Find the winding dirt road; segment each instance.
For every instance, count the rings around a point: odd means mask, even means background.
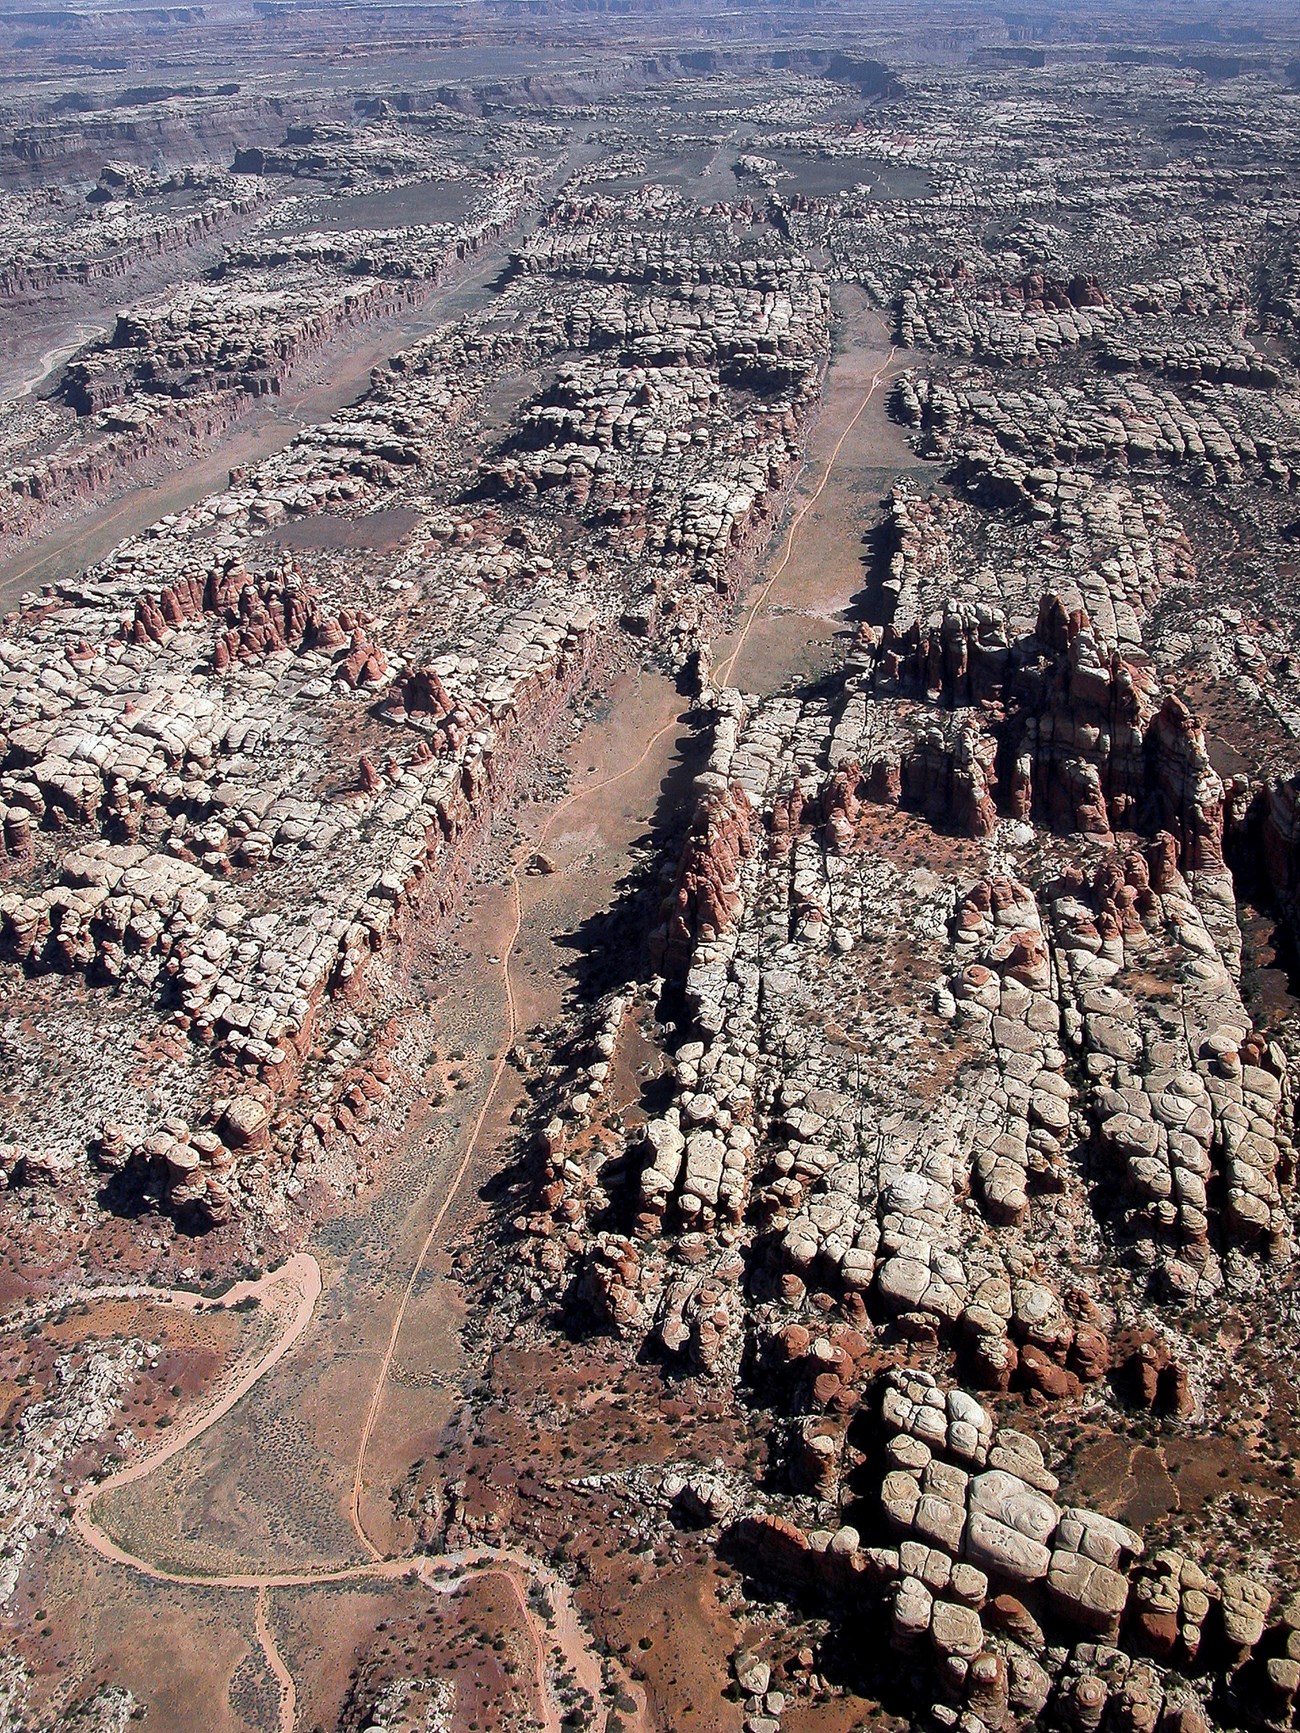
[[[30,395],[61,366],[92,340],[106,336],[113,327],[99,321],[74,325],[61,333],[57,344],[42,353],[28,371],[5,382],[0,382],[0,405],[11,405]]]
[[[257,1590],[255,1617],[255,1630],[271,1670],[277,1681],[280,1691],[279,1722],[280,1733],[293,1733],[296,1716],[296,1689],[292,1676],[283,1661],[268,1623],[269,1591],[265,1585]]]
[[[560,1733],[561,1711],[551,1689],[546,1661],[548,1641],[557,1644],[569,1671],[591,1697],[604,1729],[601,1664],[581,1625],[567,1584],[544,1564],[514,1549],[477,1548],[455,1555],[385,1557],[367,1534],[362,1513],[366,1460],[404,1322],[429,1253],[464,1182],[501,1086],[519,1025],[512,962],[524,921],[520,860],[512,867],[513,927],[501,960],[507,1022],[488,1086],[458,1166],[417,1254],[394,1316],[359,1439],[350,1502],[350,1520],[367,1559],[312,1570],[218,1574],[172,1571],[123,1547],[94,1519],[93,1506],[99,1497],[144,1480],[203,1436],[285,1357],[310,1323],[323,1287],[317,1259],[302,1251],[257,1281],[239,1284],[215,1301],[185,1291],[141,1288],[85,1290],[78,1298],[143,1297],[194,1312],[233,1307],[251,1299],[285,1309],[285,1325],[274,1341],[190,1419],[131,1463],[82,1488],[74,1499],[72,1525],[78,1538],[101,1557],[159,1583],[255,1592],[254,1629],[269,1670],[280,1688],[279,1733],[295,1733],[296,1688],[270,1628],[271,1590],[416,1576],[431,1589],[449,1592],[473,1574],[500,1573],[510,1580],[535,1648],[537,1690],[548,1733]],[[748,611],[738,641],[717,672],[730,678],[761,608],[789,564],[799,528],[826,489],[844,446],[886,376],[893,349],[831,451],[821,483],[792,519],[782,558]],[[637,759],[617,772],[573,791],[551,811],[528,852],[541,848],[561,818],[575,806],[630,778],[645,765],[662,739],[680,725],[675,716],[651,735]],[[542,1621],[529,1603],[525,1581],[543,1586],[554,1609],[550,1625]],[[447,1579],[448,1565],[459,1574]]]
[[[232,1308],[251,1299],[262,1305],[281,1287],[297,1293],[297,1300],[283,1332],[259,1358],[243,1370],[214,1401],[135,1460],[97,1484],[91,1481],[75,1497],[73,1524],[80,1536],[102,1551],[92,1534],[114,1545],[89,1516],[90,1503],[98,1494],[135,1483],[151,1474],[190,1445],[234,1407],[253,1386],[282,1359],[310,1322],[323,1285],[317,1259],[302,1251],[289,1258],[283,1266],[256,1281],[237,1284],[216,1302],[206,1302],[181,1290],[143,1290],[156,1303],[171,1304],[192,1312]],[[124,1553],[119,1560],[140,1569],[144,1562]]]

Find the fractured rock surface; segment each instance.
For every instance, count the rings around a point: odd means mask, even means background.
[[[289,1701],[270,1641],[323,1728],[591,1726],[805,1733],[884,1721],[921,1730],[1289,1728],[1300,1700],[1295,1278],[1300,852],[1300,197],[1295,20],[1263,5],[1212,20],[1055,8],[1034,19],[916,7],[516,6],[258,10],[253,22],[186,7],[148,24],[222,79],[138,85],[155,53],[135,13],[0,16],[15,75],[0,103],[0,577],[18,602],[0,631],[0,1178],[5,1306],[0,1718],[20,1728],[167,1725],[174,1655],[231,1724],[274,1725]],[[141,1282],[95,1285],[124,1267],[191,1290],[309,1247],[325,1280],[303,1348],[124,1514],[177,1581],[128,1584],[119,1610],[74,1605],[70,1501],[164,1397]],[[395,1574],[288,1586],[309,1530],[314,1562],[381,1551]],[[199,1321],[167,1401],[210,1399],[223,1379]],[[217,1553],[263,1584],[254,1613],[211,1585]],[[250,1365],[278,1319],[231,1306]],[[221,480],[180,488],[192,458]]]

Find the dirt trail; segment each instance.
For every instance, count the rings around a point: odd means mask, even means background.
[[[517,867],[511,877],[515,913],[512,933],[504,959],[504,983],[507,1005],[507,1030],[493,1067],[492,1077],[458,1167],[416,1257],[399,1304],[380,1365],[367,1415],[360,1437],[352,1487],[350,1520],[362,1545],[375,1561],[383,1556],[370,1540],[361,1518],[360,1505],[364,1482],[364,1465],[399,1336],[417,1282],[435,1238],[463,1182],[506,1067],[517,1024],[515,1003],[509,968],[509,956],[519,932],[522,915]]]
[[[258,1278],[239,1281],[213,1297],[191,1288],[158,1288],[143,1282],[72,1285],[42,1300],[25,1301],[0,1317],[0,1334],[27,1326],[37,1319],[68,1310],[73,1306],[120,1300],[144,1301],[171,1306],[191,1314],[234,1309],[254,1303],[259,1305],[274,1288],[287,1278],[301,1287],[310,1286],[312,1278],[306,1266],[317,1264],[310,1254],[300,1253]],[[318,1293],[320,1279],[318,1266],[315,1273]]]
[[[546,1733],[562,1733],[561,1711],[552,1694],[545,1663],[547,1634],[555,1641],[578,1685],[589,1693],[593,1704],[600,1705],[602,1682],[600,1663],[581,1626],[568,1584],[550,1569],[511,1549],[484,1548],[458,1555],[469,1566],[464,1575],[443,1587],[452,1587],[470,1574],[478,1560],[486,1561],[480,1574],[502,1574],[509,1579],[523,1618],[534,1643],[539,1701],[546,1719]],[[552,1610],[552,1622],[549,1626],[531,1609],[523,1585],[523,1575],[530,1574],[548,1595]]]
[[[281,1657],[268,1621],[268,1590],[264,1584],[257,1592],[255,1619],[255,1630],[267,1660],[280,1688],[279,1733],[293,1733],[296,1710],[296,1691],[293,1679]]]
[[[529,1632],[534,1652],[534,1674],[539,1704],[546,1719],[546,1733],[559,1733],[559,1718],[549,1687],[546,1670],[546,1656],[544,1642],[528,1603],[519,1577],[513,1572],[503,1571],[510,1585],[526,1628]]]
[[[885,362],[873,376],[870,386],[831,451],[820,483],[813,494],[805,500],[792,519],[781,559],[748,610],[737,642],[727,658],[715,669],[714,682],[720,687],[731,682],[737,661],[744,649],[759,612],[791,562],[798,532],[808,514],[817,506],[833,477],[842,451],[887,375],[896,351],[892,345]]]
[[[88,1515],[91,1501],[100,1494],[127,1486],[151,1474],[190,1445],[233,1408],[254,1385],[281,1360],[311,1321],[322,1286],[320,1268],[313,1255],[300,1251],[277,1270],[254,1282],[236,1284],[216,1305],[224,1310],[253,1298],[260,1303],[283,1284],[297,1291],[298,1300],[284,1331],[260,1358],[244,1369],[213,1402],[142,1455],[98,1484],[89,1482],[75,1497],[73,1523],[80,1537],[100,1551],[99,1540],[113,1544]],[[202,1309],[188,1293],[179,1297],[166,1290],[151,1292],[151,1297],[192,1311]],[[144,1562],[123,1554],[120,1560],[144,1569]]]

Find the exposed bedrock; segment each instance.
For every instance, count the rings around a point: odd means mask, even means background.
[[[1222,868],[1225,789],[1210,764],[1202,724],[1176,694],[1164,691],[1148,657],[1107,644],[1081,608],[1068,612],[1058,596],[1043,596],[1034,632],[1015,638],[998,610],[952,603],[929,629],[861,628],[858,649],[869,665],[857,681],[884,722],[892,746],[866,764],[858,792],[874,799],[901,798],[975,836],[989,834],[999,808],[1014,819],[1034,819],[1055,829],[1108,837],[1115,830],[1168,830],[1191,871]]]

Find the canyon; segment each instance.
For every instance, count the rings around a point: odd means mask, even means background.
[[[1285,8],[1045,7],[1031,19],[978,6],[473,4],[0,11],[0,956],[0,1723],[18,1730],[220,1729],[816,1732],[1290,1728],[1300,1705],[1297,1077],[1300,1066],[1300,439],[1296,25]]]

